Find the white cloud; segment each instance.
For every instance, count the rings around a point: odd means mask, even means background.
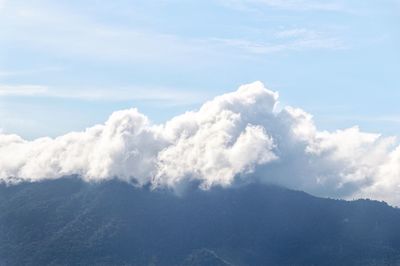
[[[146,117],[135,109],[114,112],[104,124],[91,127],[82,132],[74,132],[55,138],[44,138],[28,141],[16,135],[0,134],[0,179],[13,184],[22,180],[35,181],[60,177],[64,175],[77,174],[87,181],[97,181],[116,178],[141,185],[150,183],[154,187],[163,186],[178,188],[188,182],[196,181],[205,189],[215,185],[228,186],[237,182],[257,181],[277,184],[296,189],[300,189],[318,195],[344,198],[369,197],[386,200],[393,204],[400,204],[400,149],[395,138],[360,131],[357,127],[331,132],[318,130],[309,114],[300,109],[287,106],[281,110],[276,109],[278,94],[265,88],[260,82],[242,86],[235,92],[222,95],[206,103],[197,111],[188,112],[160,125],[152,125]]]

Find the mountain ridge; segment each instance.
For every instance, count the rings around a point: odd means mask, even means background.
[[[182,195],[176,195],[170,191],[158,190],[153,191],[146,187],[140,188],[118,181],[110,181],[98,183],[86,183],[73,177],[34,183],[23,183],[13,186],[0,185],[0,261],[1,265],[176,265],[273,265],[396,265],[400,263],[400,229],[400,211],[382,202],[367,200],[348,201],[318,198],[302,192],[269,185],[250,184],[232,188],[213,188],[208,191],[190,189]]]

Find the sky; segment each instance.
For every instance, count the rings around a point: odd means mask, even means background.
[[[55,137],[71,131],[79,131],[106,120],[113,111],[135,107],[155,123],[162,123],[188,110],[197,110],[206,100],[237,89],[240,85],[260,80],[271,90],[280,92],[280,106],[290,105],[297,106],[312,114],[319,129],[334,130],[358,125],[362,130],[388,135],[400,135],[400,109],[398,103],[400,95],[400,1],[396,0],[319,0],[214,0],[194,1],[190,0],[130,1],[94,1],[0,0],[0,128],[3,133],[15,133],[28,140],[46,136]]]
[[[400,0],[319,0],[220,0],[100,1],[0,0],[0,182],[14,184],[24,181],[38,181],[76,175],[87,181],[100,181],[115,178],[137,185],[147,185],[181,191],[189,184],[197,183],[202,190],[217,186],[227,187],[248,182],[271,183],[325,197],[349,199],[366,197],[385,201],[400,207],[400,110],[398,102],[400,95]]]

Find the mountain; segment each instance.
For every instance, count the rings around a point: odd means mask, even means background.
[[[152,191],[148,188],[138,188],[125,183],[114,181],[93,184],[84,182],[77,178],[70,178],[34,183],[24,183],[12,186],[0,185],[0,265],[400,265],[400,211],[382,202],[367,200],[347,201],[317,198],[302,192],[271,186],[256,184],[227,189],[215,188],[208,191],[189,189],[182,195],[160,190]]]

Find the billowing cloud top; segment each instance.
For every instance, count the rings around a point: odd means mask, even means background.
[[[281,110],[276,109],[278,94],[267,89],[259,82],[241,86],[236,92],[222,95],[206,103],[196,112],[188,112],[160,125],[152,125],[146,116],[133,109],[114,112],[104,124],[91,127],[82,132],[74,132],[55,138],[44,138],[28,141],[16,135],[0,134],[0,180],[11,184],[23,181],[38,181],[76,174],[89,182],[115,178],[141,185],[150,184],[154,187],[167,187],[176,188],[188,182],[196,181],[204,190],[214,185],[229,186],[238,182],[258,181],[272,183],[306,191],[317,195],[346,198],[368,197],[385,200],[393,204],[400,204],[400,146],[396,147],[396,138],[384,138],[379,135],[362,132],[356,127],[334,132],[318,131],[313,123],[311,115],[299,109],[287,106]]]

